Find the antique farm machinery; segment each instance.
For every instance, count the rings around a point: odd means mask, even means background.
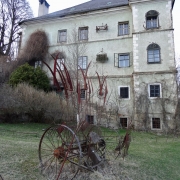
[[[47,179],[56,180],[62,179],[67,180],[72,179],[85,172],[89,172],[103,168],[104,163],[109,160],[112,160],[116,158],[121,155],[124,157],[127,153],[130,141],[130,134],[128,130],[123,140],[121,139],[118,130],[111,129],[92,124],[85,119],[84,112],[80,110],[85,108],[88,112],[88,107],[91,96],[93,93],[92,83],[87,75],[87,71],[90,65],[90,63],[86,71],[82,70],[80,66],[79,67],[83,81],[83,88],[86,92],[87,98],[82,103],[81,98],[81,94],[80,90],[81,86],[79,82],[80,81],[76,81],[75,91],[73,82],[67,69],[64,63],[59,64],[57,63],[58,55],[54,57],[54,71],[44,62],[50,70],[52,74],[54,79],[54,83],[59,91],[61,88],[56,77],[56,73],[58,72],[63,86],[66,100],[72,102],[75,93],[77,98],[76,98],[75,102],[77,110],[77,121],[66,121],[65,123],[52,126],[45,130],[40,140],[39,147],[39,157],[41,172]],[[96,92],[99,99],[105,104],[106,98],[108,92],[107,88],[106,77],[100,78],[97,72],[98,78],[99,88]],[[62,71],[61,66],[64,66]]]

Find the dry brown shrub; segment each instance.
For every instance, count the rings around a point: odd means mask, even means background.
[[[23,60],[25,62],[35,61],[44,60],[48,52],[48,48],[49,44],[48,38],[46,34],[43,30],[36,30],[36,31],[32,33],[27,41],[27,42],[22,52],[21,53],[19,58]]]
[[[6,113],[7,116],[7,110],[8,112],[8,117],[10,114],[18,116],[20,120],[32,122],[47,123],[60,122],[69,120],[74,118],[73,108],[69,105],[67,105],[66,101],[62,99],[59,95],[54,92],[51,92],[47,93],[43,91],[38,90],[26,84],[20,84],[15,88],[13,88],[8,85],[3,85],[3,86],[0,91],[0,98],[2,99],[0,103],[1,114]]]
[[[33,33],[30,36],[25,46],[22,51],[19,55],[16,60],[9,60],[9,57],[7,56],[0,56],[0,67],[3,67],[3,73],[0,73],[0,83],[3,83],[8,81],[10,75],[17,67],[26,63],[27,61],[30,65],[33,62],[41,60],[44,60],[48,52],[48,48],[49,44],[48,38],[46,34],[43,30],[38,30]]]

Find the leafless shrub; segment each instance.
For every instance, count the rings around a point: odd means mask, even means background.
[[[9,56],[0,56],[0,68],[2,65],[3,69],[3,77],[1,77],[0,83],[2,83],[7,82],[11,73],[19,66],[27,62],[30,64],[32,64],[36,61],[44,60],[47,54],[49,45],[48,38],[45,32],[41,30],[38,30],[33,33],[30,36],[23,50],[17,58],[17,59],[13,61],[9,60]]]
[[[37,61],[44,60],[47,54],[48,50],[49,43],[48,38],[46,34],[43,30],[37,30],[31,34],[21,54],[19,58],[24,62]]]
[[[57,122],[63,120],[73,120],[73,110],[70,105],[65,102],[59,95],[53,92],[47,93],[43,91],[37,90],[30,86],[25,84],[20,84],[15,88],[13,88],[7,85],[5,85],[1,88],[0,93],[1,103],[0,101],[1,114],[5,113],[5,114],[9,116],[11,115],[9,114],[18,116],[21,120],[26,120],[32,122]]]

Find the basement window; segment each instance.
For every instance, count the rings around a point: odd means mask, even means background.
[[[128,123],[126,122],[128,122],[127,118],[120,118],[120,127],[125,128],[127,128]]]
[[[94,116],[92,115],[87,115],[86,118],[87,118],[87,122],[90,124],[94,124]]]
[[[160,118],[152,118],[152,129],[161,129],[161,125]]]

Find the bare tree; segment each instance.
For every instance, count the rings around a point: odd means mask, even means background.
[[[0,56],[8,56],[12,53],[11,50],[13,46],[13,43],[15,43],[19,37],[20,28],[19,23],[24,20],[33,17],[32,11],[27,0],[0,0]]]

